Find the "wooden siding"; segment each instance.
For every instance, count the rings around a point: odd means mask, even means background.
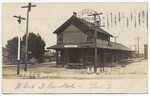
[[[106,41],[110,40],[110,37],[106,35],[99,33],[97,35],[97,39],[105,40]]]
[[[87,41],[86,34],[84,33],[73,25],[71,25],[66,29],[64,30],[63,35],[63,43],[66,44],[80,43],[85,43]]]
[[[108,46],[108,41],[99,39],[97,39],[97,44],[100,45]]]

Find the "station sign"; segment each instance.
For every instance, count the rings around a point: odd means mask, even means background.
[[[74,48],[78,47],[78,45],[64,45],[65,48]]]

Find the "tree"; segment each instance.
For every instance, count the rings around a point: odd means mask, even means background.
[[[42,62],[41,61],[43,62],[43,56],[45,52],[45,42],[44,41],[38,33],[37,36],[37,53],[41,53],[39,54],[37,54],[38,60],[38,61]]]
[[[45,51],[45,41],[43,40],[39,34],[37,34],[37,35],[33,33],[29,33],[28,40],[28,60],[34,57],[34,58],[38,60],[38,62],[43,62],[43,55]],[[15,37],[7,41],[7,45],[6,46],[8,54],[8,59],[15,61],[17,60],[18,43],[18,37]],[[20,45],[21,45],[21,56],[20,56],[23,61],[25,60],[25,41],[26,35],[24,35]]]
[[[28,59],[30,59],[34,57],[34,58],[38,59],[38,62],[43,62],[43,55],[45,51],[44,48],[45,50],[45,42],[38,33],[37,35],[33,33],[29,33],[28,40]],[[22,43],[24,47],[25,45],[25,37],[26,35],[23,36],[23,40]]]
[[[13,60],[15,62],[17,60],[17,56],[18,42],[18,37],[15,37],[7,41],[6,50],[7,48],[8,55],[8,59]]]

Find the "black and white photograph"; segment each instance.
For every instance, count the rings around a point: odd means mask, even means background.
[[[3,93],[147,93],[148,91],[148,19],[148,2],[10,2],[2,3],[2,79]]]

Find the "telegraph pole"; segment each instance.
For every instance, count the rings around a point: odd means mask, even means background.
[[[132,49],[132,46],[130,44],[130,49]]]
[[[142,39],[140,37],[136,37],[138,50],[138,58],[139,56],[139,39]]]
[[[136,44],[132,45],[134,46],[134,50],[137,51],[137,47],[136,49],[137,45]]]
[[[103,13],[93,13],[95,14],[91,14],[87,16],[94,16],[94,20],[95,28],[95,41],[94,39],[95,43],[95,56],[94,69],[94,73],[96,73],[97,67],[97,31],[100,26],[99,22],[100,24],[99,20],[97,23],[96,18],[96,17],[102,14]],[[100,18],[99,17],[99,19],[100,19]]]
[[[27,67],[28,53],[28,32],[29,18],[29,12],[31,11],[31,7],[36,7],[36,5],[31,5],[31,3],[29,3],[28,6],[23,6],[20,8],[27,8],[27,15],[26,28],[26,38],[25,51],[25,66],[24,71],[27,71]]]
[[[20,67],[19,69],[20,65],[19,67],[20,63],[19,65],[20,57],[20,36],[18,34],[18,50],[17,61],[18,59],[17,68],[17,74],[19,74],[19,71]],[[17,20],[19,24],[19,27],[21,23],[21,20],[25,20],[25,18],[22,18],[20,15],[18,16],[15,15],[14,18],[19,18]],[[19,28],[20,30],[20,26]]]

